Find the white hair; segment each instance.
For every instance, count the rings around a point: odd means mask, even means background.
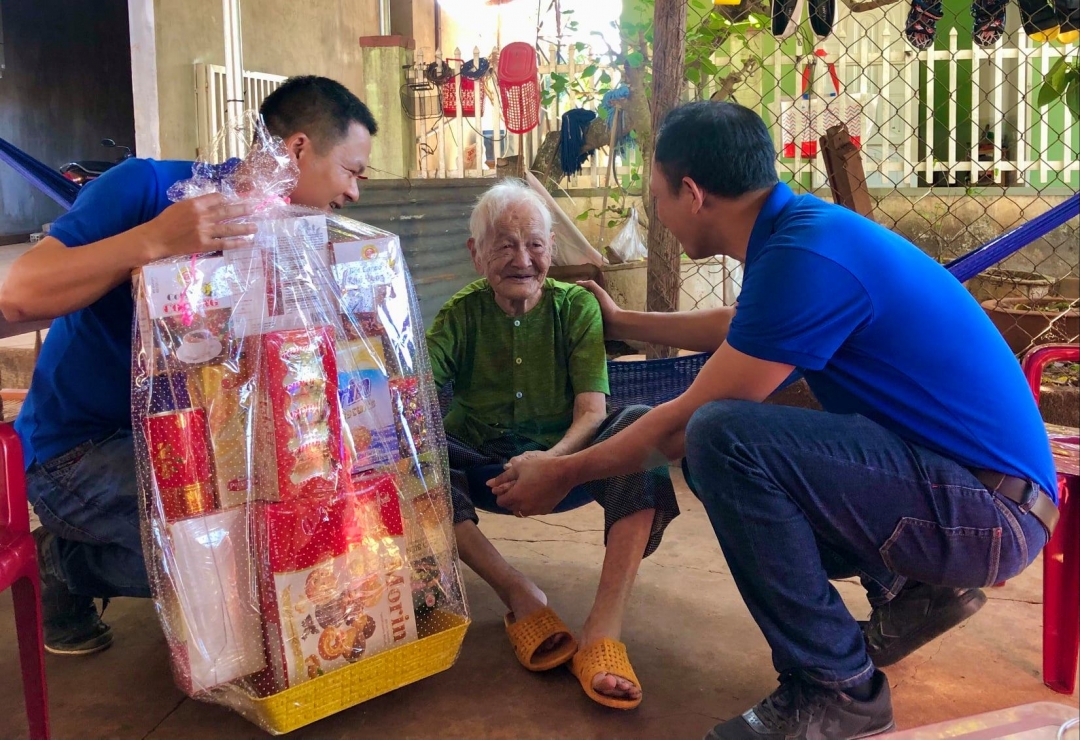
[[[488,246],[491,233],[500,217],[508,210],[514,210],[523,206],[530,206],[538,213],[542,221],[545,235],[550,235],[552,231],[552,214],[542,197],[525,182],[519,179],[509,178],[500,181],[484,193],[477,202],[472,212],[469,225],[471,235],[479,249]]]

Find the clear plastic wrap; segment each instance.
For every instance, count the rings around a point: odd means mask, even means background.
[[[190,696],[231,706],[270,732],[282,733],[453,665],[469,620],[453,540],[446,447],[417,304],[397,236],[349,219],[287,204],[299,172],[278,141],[255,124],[256,143],[245,160],[195,165],[192,179],[176,184],[169,194],[175,200],[216,192],[255,203],[257,232],[250,247],[159,261],[135,275],[136,307],[132,397],[137,469],[143,510],[143,537],[154,600],[167,638],[177,683]]]

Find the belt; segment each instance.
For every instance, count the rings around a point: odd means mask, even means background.
[[[976,469],[971,471],[974,475],[987,489],[1004,497],[1020,505],[1021,509],[1033,515],[1047,529],[1048,537],[1052,535],[1059,518],[1058,508],[1044,491],[1028,480],[985,469]],[[1034,488],[1035,496],[1031,496],[1031,489]]]

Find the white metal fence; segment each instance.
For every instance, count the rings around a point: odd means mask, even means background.
[[[195,63],[195,85],[197,109],[197,128],[198,156],[218,163],[226,158],[225,145],[219,134],[225,127],[227,119],[227,102],[226,67],[218,65]],[[287,79],[283,76],[244,71],[244,111],[258,110],[264,99]]]

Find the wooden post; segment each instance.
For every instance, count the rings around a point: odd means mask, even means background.
[[[652,132],[658,132],[665,115],[677,105],[684,85],[686,8],[683,0],[656,0],[654,8],[653,70],[652,87]],[[646,308],[650,311],[677,311],[681,284],[680,244],[655,215],[657,211],[653,202],[650,212],[648,238],[648,256]],[[669,357],[676,353],[676,349],[657,345],[649,345],[646,349],[646,358]]]
[[[867,218],[873,219],[873,205],[869,195],[859,149],[851,140],[845,126],[837,125],[829,128],[819,141],[832,195],[834,202],[852,210]]]

